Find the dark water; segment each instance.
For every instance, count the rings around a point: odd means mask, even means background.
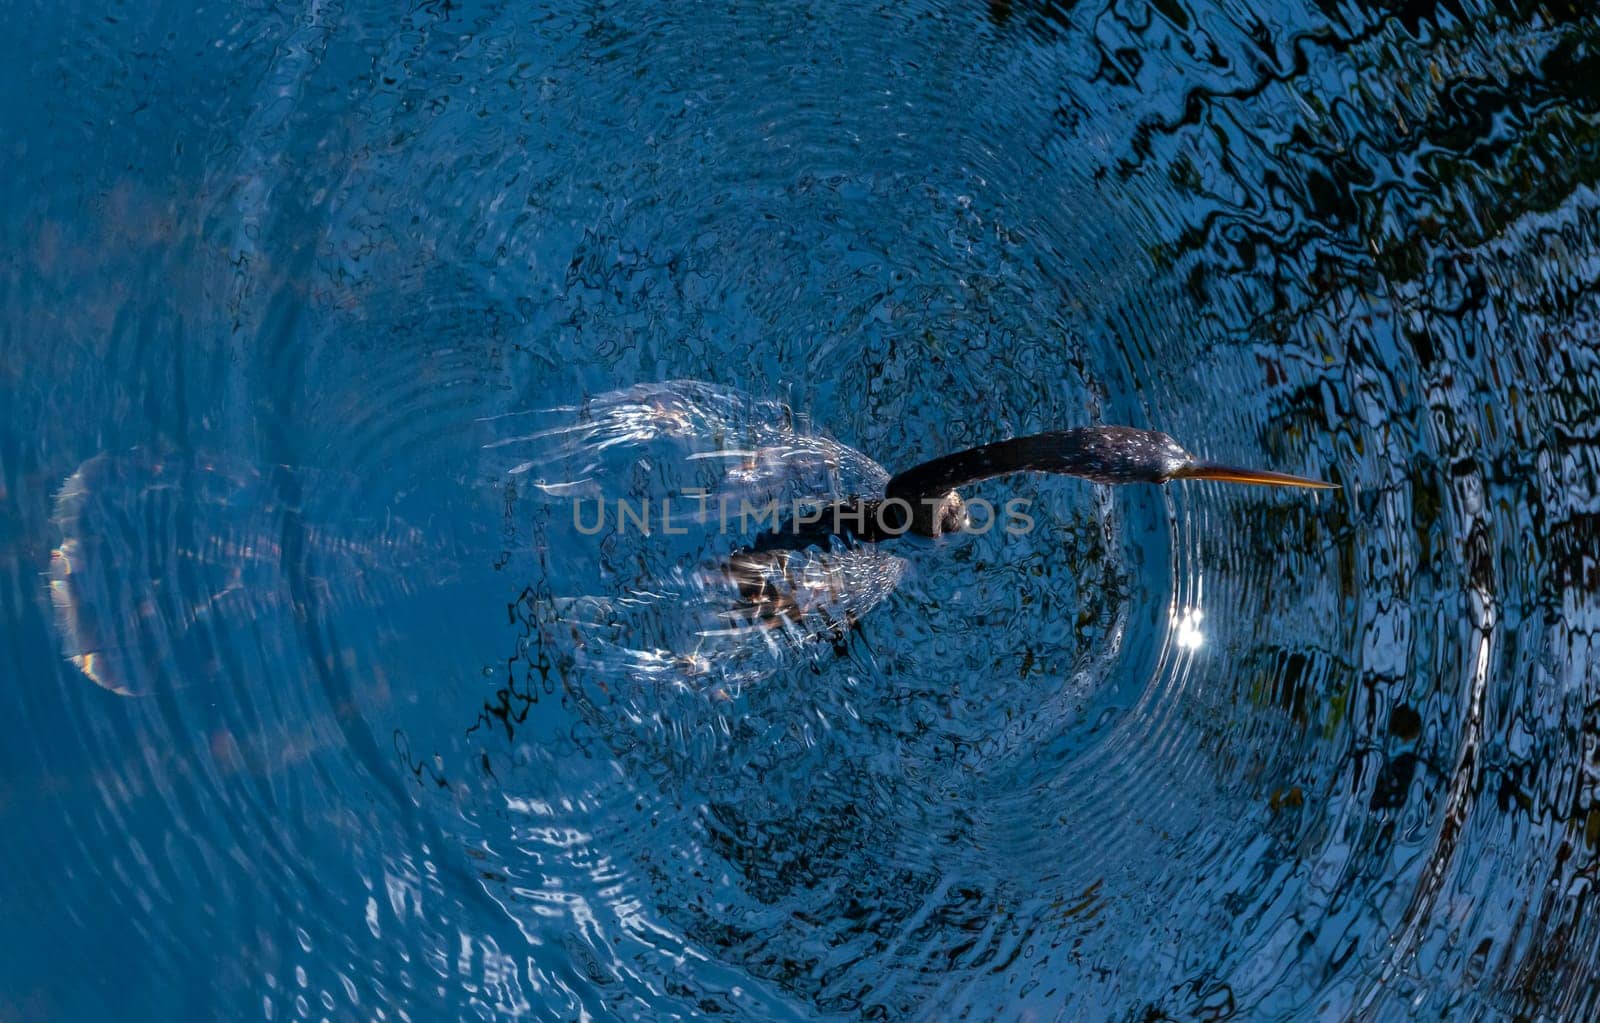
[[[1026,3],[510,5],[26,4],[13,8],[0,79],[0,1020],[333,1019],[1592,1019],[1600,985],[1600,19],[1583,3]],[[1165,429],[1201,455],[1336,480],[1332,497],[1197,484],[1110,490],[1059,478],[984,484],[973,495],[1030,499],[1038,528],[916,545],[836,566],[844,595],[760,633],[715,634],[710,564],[738,538],[575,533],[560,484],[619,499],[676,493],[694,482],[839,494],[957,446],[1090,421]],[[686,379],[631,403],[611,392]]]

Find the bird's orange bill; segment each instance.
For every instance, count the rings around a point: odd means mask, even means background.
[[[1319,480],[1266,470],[1258,470],[1203,463],[1197,463],[1180,468],[1172,473],[1172,478],[1212,480],[1259,485],[1293,487],[1315,489],[1338,489],[1339,485]]]

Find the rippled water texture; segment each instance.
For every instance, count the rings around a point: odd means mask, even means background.
[[[1600,414],[1600,18],[1584,3],[947,2],[797,4],[155,3],[20,6],[0,53],[0,1021],[226,1019],[1591,1019],[1600,1013]],[[876,493],[887,473],[968,444],[1096,421],[1165,430],[1201,457],[1329,478],[1327,495],[1195,483],[1110,489],[1053,477],[987,482],[967,496],[1027,499],[1036,528],[844,552],[772,567],[779,604],[754,607],[721,567],[743,542],[700,518],[681,534],[576,528],[573,499],[659,500],[697,490],[782,499]]]

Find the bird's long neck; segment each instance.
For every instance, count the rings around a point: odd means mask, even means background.
[[[901,499],[914,507],[943,498],[961,486],[1018,472],[1037,471],[1079,477],[1101,484],[1162,483],[1177,479],[1213,480],[1257,485],[1331,490],[1337,486],[1313,478],[1199,461],[1167,434],[1121,426],[1095,426],[1043,433],[987,444],[957,452],[917,465],[890,478],[884,500]],[[913,531],[921,532],[926,524],[923,518],[914,519]]]
[[[896,474],[888,483],[885,496],[913,502],[936,497],[967,484],[1018,472],[1035,471],[1075,476],[1102,483],[1161,482],[1195,461],[1166,434],[1124,427],[1100,426],[1050,432],[991,443],[949,454]]]

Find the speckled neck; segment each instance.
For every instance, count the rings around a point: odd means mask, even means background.
[[[1185,466],[1193,464],[1194,460],[1168,434],[1119,426],[1098,426],[1051,432],[1001,441],[949,454],[904,471],[891,478],[886,489],[886,499],[900,499],[915,504],[926,498],[939,497],[965,485],[1018,472],[1037,471],[1068,475],[1108,484],[1163,483]]]

